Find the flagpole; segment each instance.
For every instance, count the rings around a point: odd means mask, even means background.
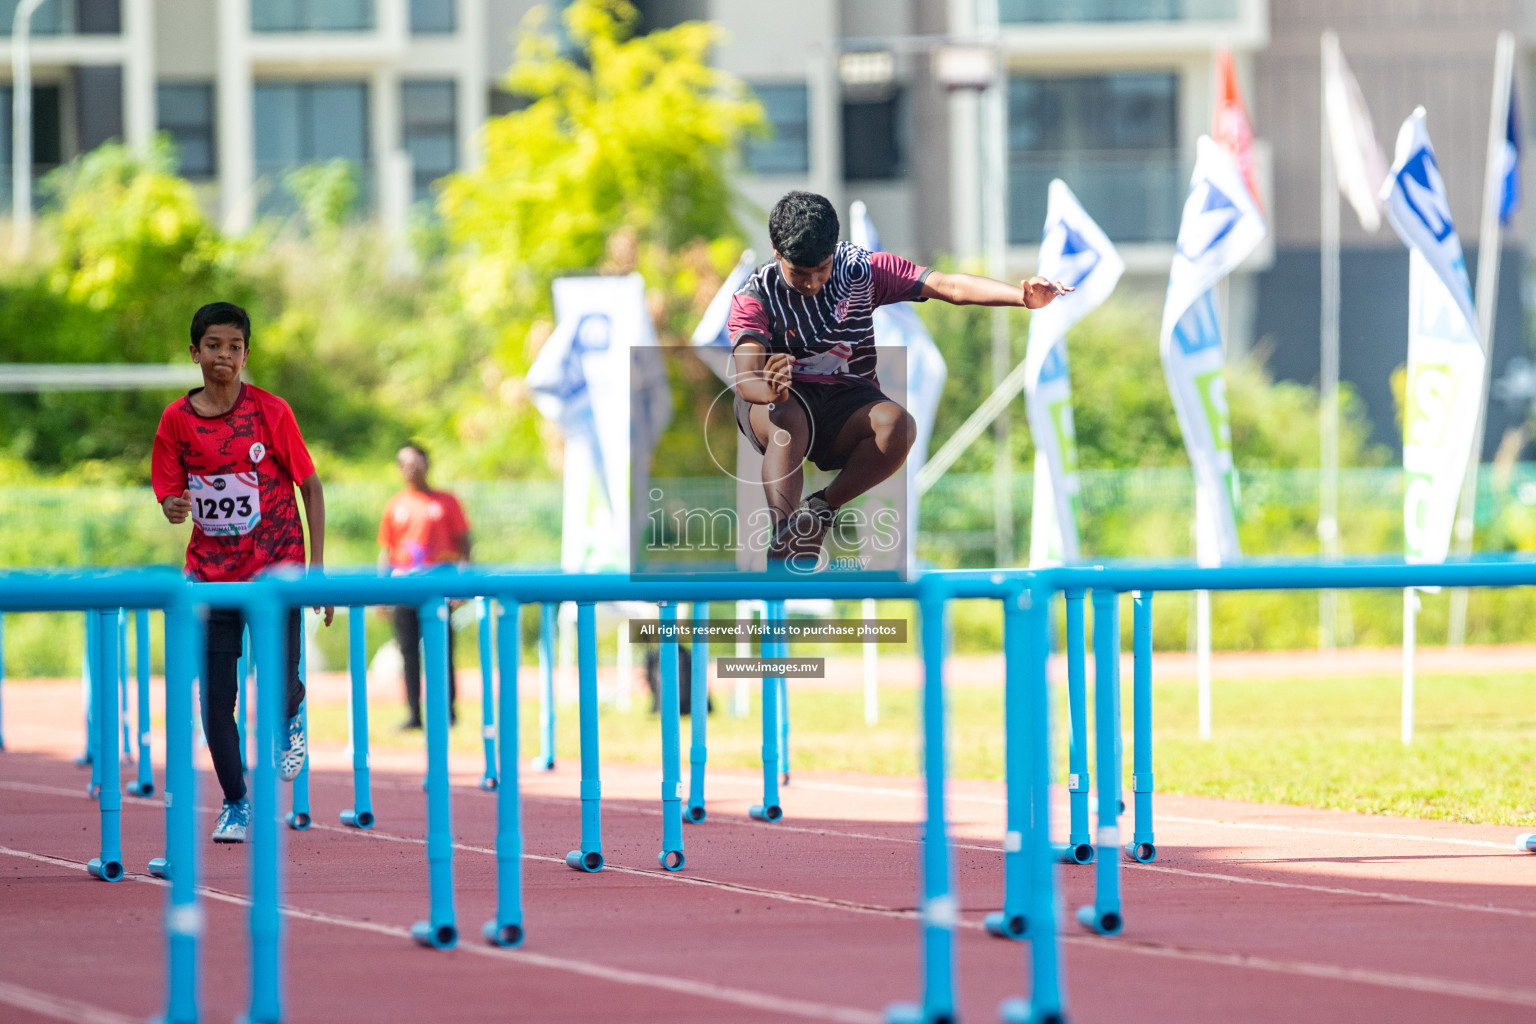
[[[1493,365],[1493,335],[1502,239],[1500,216],[1504,179],[1504,151],[1512,92],[1515,48],[1513,33],[1502,31],[1497,40],[1486,159],[1482,214],[1479,229],[1479,249],[1475,299],[1479,338],[1485,359],[1473,445],[1458,504],[1451,551],[1462,558],[1472,553],[1475,525],[1475,509],[1478,474],[1486,428],[1486,406]],[[1447,643],[1454,648],[1464,645],[1468,597],[1466,587],[1452,590]]]
[[[1321,90],[1321,213],[1320,254],[1321,258],[1320,455],[1320,506],[1317,530],[1325,558],[1335,558],[1341,553],[1338,524],[1339,424],[1340,244],[1339,191],[1327,109],[1328,75],[1339,59],[1339,41],[1332,29],[1322,33]],[[1338,590],[1323,590],[1320,595],[1319,648],[1331,651],[1336,645]]]

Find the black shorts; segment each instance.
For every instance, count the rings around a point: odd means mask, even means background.
[[[837,437],[852,415],[860,409],[873,403],[892,400],[876,386],[863,378],[855,378],[851,383],[798,383],[791,386],[790,393],[806,411],[812,435],[806,457],[823,471],[835,471],[843,467],[847,455],[837,455],[833,451]],[[748,420],[751,404],[737,396],[734,401],[735,414],[739,429],[759,454],[764,454],[765,448],[758,440]]]

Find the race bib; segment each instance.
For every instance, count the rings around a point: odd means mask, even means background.
[[[189,488],[193,505],[192,515],[194,522],[207,536],[238,536],[247,534],[259,523],[261,515],[258,475],[254,472],[201,477],[189,474]]]

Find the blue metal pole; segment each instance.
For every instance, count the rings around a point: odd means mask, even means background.
[[[601,850],[601,793],[598,721],[597,658],[594,604],[580,601],[577,606],[577,636],[578,658],[582,817],[580,848],[566,854],[566,863],[573,869],[590,872],[601,870],[604,862]]]
[[[120,880],[123,874],[120,827],[121,817],[120,759],[116,751],[119,706],[118,665],[119,646],[115,632],[121,611],[114,609],[88,613],[98,618],[95,676],[101,685],[96,686],[99,735],[101,786],[98,797],[101,822],[101,853],[87,864],[89,874],[111,883]]]
[[[1031,881],[1029,911],[1031,997],[1005,1000],[998,1014],[1006,1024],[1061,1024],[1067,1019],[1058,924],[1058,861],[1051,843],[1049,787],[1052,772],[1050,715],[1051,701],[1048,672],[1050,585],[1037,583],[1014,599],[1027,615],[1029,639],[1028,719],[1031,795],[1034,812],[1026,841],[1030,854]]]
[[[345,825],[366,829],[371,828],[376,821],[371,806],[371,787],[369,761],[369,733],[367,679],[366,608],[361,606],[348,607],[349,649],[349,667],[352,699],[353,765],[354,796],[353,807],[340,812],[340,820]]]
[[[1121,808],[1120,779],[1120,732],[1122,727],[1119,694],[1119,662],[1120,648],[1118,592],[1107,589],[1095,589],[1092,594],[1094,613],[1096,763],[1098,771],[1095,902],[1078,910],[1078,920],[1084,926],[1103,935],[1119,934],[1123,926],[1119,888],[1119,835],[1118,818]]]
[[[705,804],[705,783],[707,756],[707,727],[709,707],[708,684],[709,645],[707,639],[695,635],[691,648],[691,686],[690,697],[691,719],[690,774],[689,803],[684,821],[696,823],[705,821],[707,814]],[[709,602],[694,602],[692,609],[692,621],[696,623],[709,619]]]
[[[1028,773],[1030,761],[1028,748],[1029,732],[1025,691],[1030,677],[1028,620],[1016,599],[1005,599],[1003,641],[1005,663],[1004,712],[1005,741],[1006,829],[1004,844],[1004,894],[1002,910],[987,915],[984,924],[989,933],[1002,938],[1023,939],[1027,933],[1029,894],[1029,855],[1024,845],[1031,815]]]
[[[194,669],[203,641],[201,624],[185,588],[165,610],[165,643],[166,843],[167,857],[162,859],[159,872],[151,861],[151,872],[164,877],[171,873],[165,921],[167,950],[165,1023],[170,1024],[194,1024],[198,1021],[199,983],[199,940],[204,919],[197,889],[199,852],[196,838],[197,784],[193,762],[192,691]],[[169,870],[169,861],[178,865],[173,874]]]
[[[247,759],[248,749],[247,737],[248,729],[247,693],[250,676],[250,635],[248,626],[243,628],[241,637],[242,653],[237,662],[237,694],[236,725],[239,738],[242,767],[248,767]]]
[[[250,1004],[246,1019],[252,1024],[279,1024],[282,1018],[282,925],[280,915],[283,831],[278,825],[279,809],[277,754],[278,735],[286,717],[287,691],[287,610],[266,585],[260,587],[244,608],[250,631],[256,671],[255,734],[255,761],[251,786],[251,964]]]
[[[117,650],[117,670],[114,677],[115,688],[118,694],[122,741],[122,757],[132,760],[135,754],[129,710],[127,640],[127,614],[126,609],[119,608],[112,619]]]
[[[496,748],[497,740],[495,692],[495,667],[493,657],[493,626],[490,597],[477,598],[479,655],[482,681],[482,732],[484,744],[485,770],[480,784],[482,789],[489,791],[496,788],[498,781],[496,766]]]
[[[1134,760],[1132,782],[1135,805],[1135,822],[1132,842],[1126,846],[1126,853],[1138,862],[1149,863],[1157,858],[1153,824],[1153,802],[1154,782],[1152,760],[1152,613],[1153,591],[1135,591],[1133,595],[1133,650],[1134,654],[1133,699]]]
[[[680,709],[678,645],[674,634],[662,637],[659,650],[659,697],[662,753],[662,807],[663,843],[657,860],[666,871],[678,871],[684,866],[681,805],[682,787],[680,776]],[[663,629],[677,624],[677,603],[663,602],[659,606]]]
[[[155,791],[151,758],[150,659],[150,634],[149,609],[136,609],[134,616],[137,696],[138,762],[137,780],[128,787],[130,792],[142,797],[148,797]]]
[[[777,677],[764,676],[762,692],[762,758],[764,791],[762,804],[749,807],[749,816],[754,819],[769,822],[779,821],[783,813],[780,805],[778,772],[780,760],[778,751],[779,731],[777,722],[779,707],[777,688],[782,681]],[[765,603],[764,622],[781,622],[785,619],[784,600],[770,600]],[[763,639],[760,644],[761,658],[781,657],[781,643],[778,639]],[[787,643],[782,643],[782,649],[787,650]]]
[[[922,721],[925,817],[921,856],[922,1005],[899,1005],[888,1008],[887,1019],[901,1024],[951,1022],[957,1018],[954,930],[959,920],[959,904],[952,886],[953,869],[947,833],[945,798],[947,766],[944,675],[946,598],[934,585],[919,584],[923,666]]]
[[[1094,860],[1095,853],[1090,832],[1088,804],[1090,789],[1086,702],[1086,635],[1084,609],[1084,589],[1074,588],[1065,591],[1067,653],[1068,667],[1069,753],[1069,796],[1070,820],[1068,844],[1062,855],[1066,863],[1088,864]]]
[[[790,733],[789,704],[787,686],[787,679],[780,678],[776,685],[778,708],[779,742],[778,748],[779,754],[778,767],[781,784],[787,785],[790,781],[789,737]],[[788,657],[788,645],[787,641],[782,644],[779,656]]]
[[[505,598],[500,600],[496,634],[500,682],[498,714],[501,729],[500,758],[500,785],[497,792],[497,901],[495,918],[483,927],[484,937],[494,945],[514,948],[524,940],[521,861],[523,849],[521,818],[519,769],[519,726],[518,687],[521,634],[521,606]]]
[[[539,649],[540,671],[540,753],[531,766],[536,770],[550,771],[555,767],[556,751],[556,709],[554,689],[554,677],[556,661],[556,637],[558,604],[553,601],[540,605],[540,626]]]
[[[422,603],[420,610],[427,692],[426,729],[428,767],[427,780],[427,852],[430,892],[430,920],[415,923],[410,931],[418,944],[440,949],[452,948],[457,943],[452,872],[453,848],[450,799],[451,795],[448,761],[449,731],[449,705],[447,688],[448,644],[451,640],[446,602],[438,597]]]
[[[86,752],[80,763],[90,766],[89,794],[95,799],[101,790],[100,723],[100,691],[104,688],[99,675],[101,637],[99,614],[95,610],[85,612],[85,646],[83,676],[85,681],[86,731]]]
[[[298,774],[291,783],[291,810],[286,817],[287,824],[294,830],[306,830],[312,825],[309,780],[309,760],[307,752]],[[300,618],[298,662],[300,679],[307,681],[307,639],[303,619],[304,613],[302,607],[299,611]],[[284,684],[283,715],[278,720],[279,731],[286,729],[286,670],[288,656],[286,650],[281,664],[284,670]],[[307,699],[300,704],[298,713],[307,738]],[[283,623],[284,637],[288,636],[286,618]]]

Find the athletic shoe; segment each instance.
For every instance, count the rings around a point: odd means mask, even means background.
[[[279,773],[283,781],[290,782],[299,774],[304,764],[307,748],[307,740],[301,715],[296,715],[287,720],[285,744],[280,752],[279,765]]]
[[[246,841],[251,812],[249,800],[243,798],[236,802],[225,801],[212,833],[212,840],[216,843],[242,843]]]
[[[819,491],[804,499],[788,517],[777,526],[769,555],[770,560],[785,560],[791,569],[801,573],[815,571],[823,566],[822,542],[826,532],[835,525],[837,510],[828,505],[823,491]]]
[[[423,728],[422,720],[413,718],[405,721],[398,728],[399,732],[421,731]]]

